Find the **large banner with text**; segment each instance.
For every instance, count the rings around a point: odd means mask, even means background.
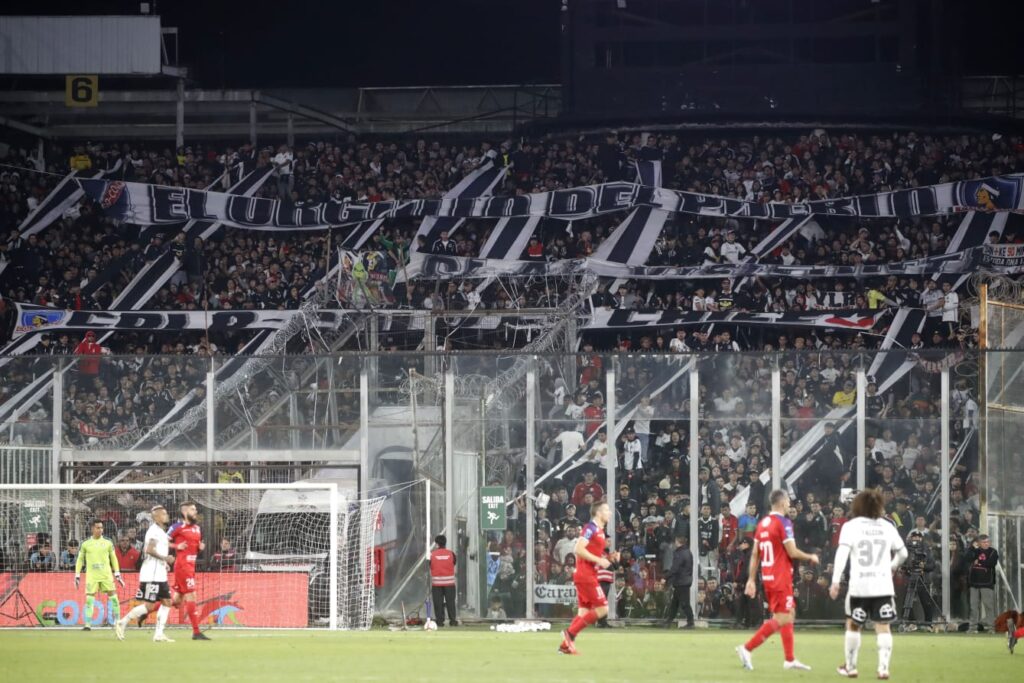
[[[625,182],[613,182],[522,195],[355,202],[329,201],[299,205],[269,198],[240,196],[202,190],[102,179],[72,178],[110,217],[139,225],[175,224],[190,220],[216,221],[237,228],[273,231],[316,230],[355,225],[386,218],[501,218],[535,216],[572,220],[643,207],[673,213],[742,218],[783,219],[811,215],[825,215],[870,218],[907,218],[942,214],[960,210],[1007,211],[1024,209],[1024,175],[1006,175],[851,197],[788,203],[764,203]]]

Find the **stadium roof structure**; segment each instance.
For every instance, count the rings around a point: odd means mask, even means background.
[[[180,79],[178,88],[105,89],[101,78],[98,107],[67,109],[64,91],[15,90],[0,93],[1,124],[47,139],[174,139],[180,126],[186,139],[253,139],[263,135],[278,137],[345,133],[378,134],[505,134],[528,122],[557,117],[561,110],[561,88],[558,84],[510,85],[276,89],[272,91],[253,89],[216,90],[186,88]]]

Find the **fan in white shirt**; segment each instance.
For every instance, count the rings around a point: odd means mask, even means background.
[[[685,330],[679,329],[676,333],[676,337],[669,341],[669,348],[672,353],[688,353],[690,350],[685,340],[686,336]]]
[[[943,282],[942,322],[947,323],[957,323],[959,319],[959,298],[956,292],[952,291],[952,286],[950,282]]]
[[[714,402],[716,411],[723,413],[731,413],[735,411],[737,405],[741,400],[739,397],[733,396],[731,388],[727,387],[723,391],[723,396],[715,397]]]
[[[738,265],[741,259],[747,252],[744,246],[736,240],[736,235],[734,231],[729,231],[727,235],[726,242],[722,244],[720,249],[721,257],[727,262],[734,265]]]
[[[730,442],[725,451],[726,456],[734,463],[746,460],[748,449],[742,437],[738,435],[731,436]]]
[[[580,432],[573,430],[567,430],[560,433],[554,440],[561,445],[561,462],[567,460],[585,447],[585,441],[583,436]]]
[[[897,443],[893,440],[891,430],[885,429],[880,437],[876,438],[875,445],[875,449],[882,454],[885,459],[890,459],[896,455],[898,451]]]

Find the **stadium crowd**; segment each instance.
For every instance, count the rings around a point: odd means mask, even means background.
[[[549,378],[544,421],[539,429],[537,478],[550,468],[557,474],[541,486],[551,500],[537,510],[534,577],[537,585],[571,583],[574,543],[594,501],[609,500],[615,508],[616,546],[624,555],[613,586],[619,618],[664,618],[671,586],[665,583],[679,536],[689,538],[690,523],[696,523],[700,547],[693,551],[700,573],[696,610],[698,618],[725,620],[748,626],[761,622],[761,604],[742,596],[756,522],[767,512],[771,462],[769,362],[756,354],[721,353],[707,356],[700,369],[697,501],[690,501],[689,399],[685,380],[664,382],[682,366],[655,354],[620,357],[616,388],[618,416],[634,411],[611,456],[604,425],[605,358],[587,349],[578,359],[579,377],[569,384],[561,376]],[[800,566],[795,591],[798,616],[808,619],[840,619],[843,605],[826,598],[838,534],[850,511],[842,490],[855,487],[857,453],[852,407],[855,403],[854,373],[861,359],[852,354],[825,350],[790,352],[782,364],[782,453],[811,433],[804,468],[789,482],[796,492],[790,512],[799,548],[822,555],[821,567]],[[882,488],[887,513],[920,561],[897,576],[900,612],[910,576],[920,573],[932,598],[941,604],[939,513],[940,414],[937,366],[920,364],[881,396],[872,377],[867,386],[866,484]],[[967,619],[971,547],[978,535],[977,404],[973,381],[957,379],[951,394],[951,602],[954,619]],[[491,589],[509,614],[522,614],[525,565],[524,506],[520,504],[518,525],[491,549],[504,562]],[[939,617],[931,601],[918,597],[910,620],[928,624]],[[566,605],[537,604],[539,614],[565,616]],[[606,493],[607,467],[614,467],[618,491]]]
[[[469,144],[424,140],[378,141],[352,139],[270,148],[194,145],[176,150],[161,146],[85,144],[51,149],[45,160],[11,147],[0,172],[0,292],[5,336],[9,333],[14,302],[84,310],[109,308],[146,264],[171,251],[182,266],[141,308],[161,310],[289,309],[298,307],[308,289],[329,272],[341,234],[274,235],[224,228],[207,240],[113,223],[86,199],[39,234],[23,238],[16,227],[71,168],[86,174],[120,165],[124,180],[224,190],[231,184],[225,171],[240,161],[276,167],[257,195],[289,198],[294,202],[437,197],[489,159],[510,169],[496,193],[532,192],[632,177],[633,160],[661,160],[665,186],[760,201],[792,201],[853,195],[1024,170],[1024,145],[1018,137],[815,131],[811,133],[780,131],[769,135],[633,134]],[[688,398],[679,386],[643,398],[642,412],[617,445],[619,490],[614,497],[620,546],[627,558],[616,579],[619,616],[661,616],[674,539],[696,514],[701,541],[699,612],[703,617],[757,620],[740,596],[751,516],[766,511],[760,475],[770,466],[768,360],[749,355],[722,354],[701,389],[700,498],[694,511],[688,499]],[[671,353],[749,350],[785,352],[782,448],[794,444],[832,409],[853,405],[852,372],[858,354],[876,349],[882,335],[826,330],[792,333],[717,325],[713,330],[675,329],[636,333],[585,332],[580,376],[554,380],[540,447],[554,467],[565,431],[580,432],[595,449],[604,383],[600,351]],[[42,335],[34,354],[83,356],[69,385],[64,434],[72,444],[156,423],[169,408],[202,383],[205,365],[188,357],[234,353],[250,338],[245,334],[119,333],[105,342],[79,335]],[[589,305],[639,311],[807,311],[835,309],[925,308],[929,319],[911,349],[976,347],[977,339],[955,293],[922,276],[811,281],[763,278],[746,283],[718,280],[601,282]],[[923,364],[882,395],[869,385],[869,481],[883,486],[890,515],[904,532],[918,527],[930,552],[935,555],[938,416],[936,376]],[[394,220],[364,247],[382,253],[389,276],[381,306],[434,311],[517,309],[550,305],[572,282],[548,278],[498,278],[476,291],[476,283],[396,282],[413,249],[476,257],[494,223],[469,219],[448,244],[416,244],[417,222]],[[842,265],[899,261],[945,253],[958,225],[956,217],[895,221],[817,220],[759,261],[767,263]],[[650,266],[741,263],[774,226],[766,222],[677,215],[669,219],[648,260]],[[797,480],[793,511],[800,545],[830,555],[847,510],[836,482],[847,479],[855,459],[845,422],[825,428],[840,455],[825,473],[814,467]],[[567,551],[575,530],[605,479],[597,460],[557,479],[536,538],[538,580],[568,582]],[[573,223],[544,219],[520,259],[541,260],[590,257],[622,218],[606,216]],[[958,462],[953,491],[957,519],[952,561],[957,568],[954,606],[965,600],[960,558],[974,536],[977,511],[976,457],[970,447]],[[383,335],[382,350],[505,348],[523,343],[519,335],[466,331],[427,341],[418,329]],[[512,533],[497,548],[501,562],[492,590],[510,615],[523,612],[512,586],[522,584],[525,537]],[[801,568],[797,610],[806,617],[835,617],[836,606],[822,598],[828,562],[820,570]],[[628,366],[619,382],[619,406],[638,400],[660,368],[645,361]],[[968,439],[978,405],[966,385],[955,408],[955,443]],[[0,396],[5,402],[40,372],[32,363],[15,363],[6,370]],[[741,518],[729,513],[729,503],[744,491],[754,505]],[[989,240],[1017,243],[1024,239],[1011,223]],[[47,433],[45,407],[29,421]],[[23,442],[48,439],[23,431]]]
[[[426,139],[316,141],[294,147],[193,145],[176,150],[158,145],[79,144],[68,148],[51,147],[45,159],[11,146],[0,174],[0,310],[4,317],[0,339],[11,332],[14,302],[82,310],[107,309],[145,265],[171,251],[182,265],[151,299],[136,305],[147,310],[296,309],[310,287],[329,272],[340,237],[305,233],[271,236],[226,228],[205,241],[174,231],[146,231],[107,219],[86,199],[40,233],[23,238],[16,227],[70,169],[86,174],[117,167],[125,180],[225,190],[231,182],[226,171],[239,162],[276,167],[258,194],[301,202],[437,197],[487,160],[509,167],[499,193],[534,192],[633,176],[634,160],[662,160],[665,186],[761,201],[783,201],[842,196],[1021,170],[1024,149],[1019,138],[981,135],[923,135],[912,132],[868,133],[812,131],[715,138],[698,134],[617,134],[471,144]],[[920,345],[973,347],[975,334],[961,316],[957,298],[919,276],[815,281],[760,279],[747,283],[707,280],[602,282],[591,298],[591,306],[642,311],[701,310],[798,311],[924,307],[930,312]],[[943,253],[949,244],[958,221],[945,217],[903,221],[817,221],[760,261],[787,264],[849,264],[891,262]],[[78,368],[85,405],[66,412],[72,426],[84,424],[83,436],[105,434],[132,422],[142,426],[197,385],[202,373],[195,362],[138,360],[130,397],[122,391],[127,372],[104,373],[108,358]],[[388,286],[379,305],[431,311],[517,309],[548,306],[564,298],[571,279],[508,277],[486,283],[422,281]],[[747,258],[772,226],[764,221],[739,221],[677,215],[667,223],[648,260],[652,266],[736,263]],[[43,335],[33,354],[189,355],[238,352],[252,333],[192,333],[118,333],[101,344],[78,335]],[[714,334],[661,330],[661,334],[586,333],[597,350],[662,350],[679,343],[692,350],[767,349],[778,345],[777,333],[719,326]],[[414,249],[475,256],[494,222],[469,220],[447,244],[416,245],[417,222],[396,220],[372,237],[365,248],[381,252],[392,284]],[[442,320],[434,340],[423,339],[422,326],[399,324],[381,339],[381,350],[470,350],[518,347],[529,337],[502,327],[491,332],[472,328]],[[527,260],[575,258],[591,256],[622,218],[614,215],[571,223],[545,219],[520,258]],[[871,349],[881,336],[835,332],[802,336],[813,347]],[[2,394],[11,397],[38,369],[15,368]],[[1006,231],[989,239],[1014,242],[1024,239],[1009,222]],[[175,376],[162,376],[160,363],[183,367]],[[157,381],[144,382],[147,368]]]
[[[438,141],[370,142],[352,138],[340,143],[316,142],[290,149],[191,146],[180,149],[126,145],[79,145],[68,151],[56,147],[44,161],[12,147],[3,163],[47,171],[51,176],[4,166],[0,179],[0,288],[5,300],[80,309],[105,309],[144,265],[169,250],[179,258],[182,267],[145,307],[164,310],[295,308],[304,289],[328,270],[328,236],[306,233],[269,237],[253,231],[224,230],[206,241],[171,230],[161,233],[112,222],[85,200],[37,236],[21,237],[16,228],[70,168],[85,173],[119,166],[122,179],[198,188],[227,189],[228,169],[239,162],[275,166],[274,176],[259,189],[260,197],[288,197],[294,202],[436,197],[488,160],[510,167],[497,193],[534,192],[633,176],[632,160],[662,160],[666,186],[758,201],[786,201],[845,196],[1017,171],[1024,168],[1024,146],[1018,138],[973,135],[927,136],[913,133],[831,134],[819,130],[811,134],[792,133],[724,139],[647,134],[470,145],[446,145]],[[761,261],[789,264],[849,264],[900,261],[944,252],[957,222],[943,219],[914,221],[845,221],[811,226]],[[766,221],[729,221],[679,215],[668,224],[649,259],[651,266],[741,262],[771,227]],[[494,225],[491,221],[470,221],[445,243],[416,245],[417,222],[397,220],[372,237],[365,248],[389,254],[389,271],[398,272],[411,249],[475,257]],[[520,257],[528,260],[590,257],[622,217],[613,215],[572,223],[546,219]],[[871,305],[870,291],[885,286],[880,282],[826,283],[795,301],[794,283],[763,283],[767,300],[750,302],[749,310],[856,307],[858,294]],[[466,308],[460,286],[450,296],[427,282],[425,287],[395,287],[390,305],[418,308]],[[679,306],[698,311],[696,287],[672,285],[636,288],[635,303],[656,308]],[[486,308],[514,308],[541,303],[547,295],[541,283],[524,283],[515,297],[495,283],[480,293]],[[846,292],[830,299],[825,292]],[[1017,241],[1013,232],[1002,239]]]

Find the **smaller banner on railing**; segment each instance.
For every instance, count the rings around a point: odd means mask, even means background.
[[[308,605],[309,574],[298,572],[202,572],[197,575],[197,609],[201,622],[222,625],[288,628],[303,628],[309,626]],[[0,627],[23,626],[75,626],[83,623],[85,597],[83,591],[75,590],[72,572],[51,572],[23,574],[0,573]],[[123,613],[138,587],[138,573],[124,573],[125,586],[119,589]],[[92,624],[99,625],[112,623],[105,599],[100,599],[94,607]],[[185,616],[176,609],[171,612],[169,624],[187,624]]]
[[[284,328],[296,315],[305,315],[299,310],[182,311],[178,312],[150,311],[77,311],[46,308],[18,303],[15,328],[12,336],[16,338],[28,333],[62,330],[89,330],[164,331],[207,330],[212,331],[273,330]],[[319,311],[308,316],[308,325],[321,329],[338,327],[347,313],[343,311]]]
[[[540,584],[534,586],[534,603],[545,604],[554,604],[575,605],[577,600],[577,593],[574,585],[570,584],[563,585],[557,584]]]
[[[982,258],[982,265],[990,267],[1004,269],[1019,269],[1024,267],[1024,245],[1010,244],[1005,244],[991,245],[984,245],[984,250]]]
[[[873,329],[886,314],[887,310],[841,310],[801,313],[797,312],[772,313],[746,312],[697,312],[673,310],[668,311],[642,312],[619,309],[597,309],[584,327],[588,329],[625,329],[667,327],[690,325],[704,325],[712,323],[729,323],[743,325],[760,325],[827,328],[867,331]]]
[[[753,262],[682,266],[659,266],[629,265],[592,258],[548,261],[530,261],[487,259],[430,254],[419,258],[419,277],[430,279],[487,278],[503,276],[530,277],[558,276],[587,271],[599,276],[629,279],[681,280],[762,277],[801,279],[860,278],[909,275],[956,274],[982,271],[1011,274],[1024,270],[1024,245],[991,245],[899,262],[852,265],[787,265]]]

